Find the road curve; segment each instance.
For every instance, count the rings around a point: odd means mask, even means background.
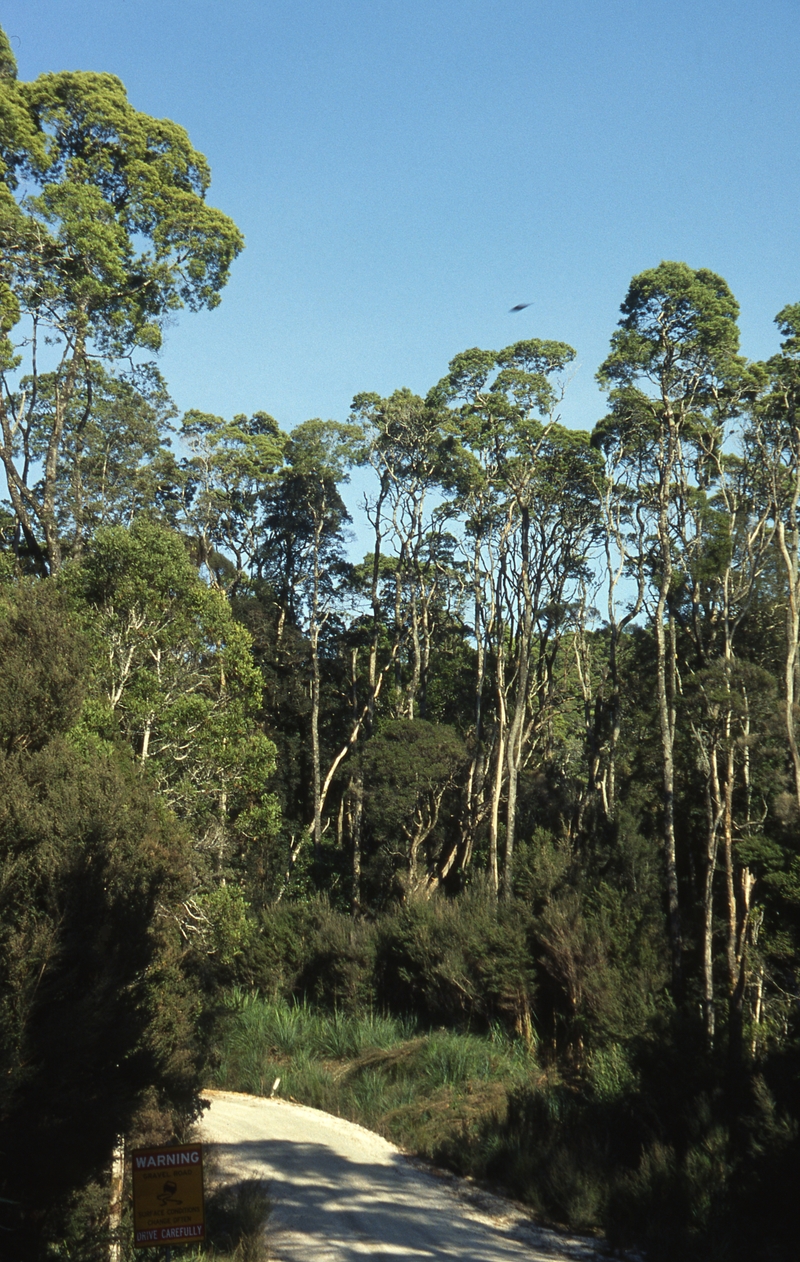
[[[586,1262],[600,1257],[589,1241],[567,1238],[536,1226],[514,1204],[480,1192],[464,1180],[437,1177],[414,1164],[389,1142],[353,1123],[298,1104],[228,1092],[205,1091],[211,1103],[202,1120],[203,1139],[215,1145],[224,1177],[258,1177],[268,1181],[274,1209],[269,1228],[272,1256],[281,1262],[361,1262],[370,1258],[436,1262],[452,1259],[461,1262]]]

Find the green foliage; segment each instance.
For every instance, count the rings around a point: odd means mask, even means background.
[[[17,66],[16,59],[5,31],[0,28],[0,78],[7,81],[14,81],[17,77]]]
[[[180,537],[144,519],[137,519],[129,530],[113,527],[99,531],[80,563],[66,571],[63,584],[84,617],[95,646],[94,694],[102,704],[94,719],[103,734],[123,736],[142,764],[151,768],[162,795],[182,817],[190,821],[198,841],[215,860],[218,871],[239,850],[268,844],[277,828],[277,807],[264,785],[274,768],[275,748],[254,722],[261,697],[261,680],[250,655],[250,636],[234,617],[223,595],[203,584]]]
[[[0,753],[0,1193],[17,1210],[10,1224],[17,1259],[38,1257],[43,1232],[57,1230],[59,1206],[106,1166],[115,1137],[126,1130],[149,1087],[187,1116],[196,1108],[198,1049],[194,1028],[198,1002],[183,972],[175,913],[191,886],[187,838],[143,783],[124,751],[81,753],[68,738],[87,679],[81,640],[59,595],[48,583],[6,595],[0,617],[5,651],[0,659],[0,694],[19,694],[7,717],[6,746]],[[40,651],[35,670],[19,669],[32,642]],[[75,672],[67,682],[65,665]]]
[[[376,938],[374,926],[358,922],[329,906],[327,901],[316,901],[310,909],[302,952],[302,961],[296,974],[293,991],[328,1009],[343,1010],[352,1013],[371,1008],[374,1000],[374,979]]]
[[[185,304],[193,308],[216,305],[232,260],[243,245],[240,235],[228,218],[204,204],[210,177],[205,160],[191,146],[183,129],[170,121],[153,119],[132,109],[121,82],[110,74],[64,72],[44,75],[29,85],[14,80],[12,102],[28,112],[30,142],[12,158],[25,175],[27,188],[39,186],[16,205],[8,195],[4,211],[8,270],[26,305],[35,311],[45,302],[76,324],[86,319],[102,350],[129,349],[131,342],[157,347],[159,325],[168,313]],[[45,243],[37,258],[33,252],[34,237]]]
[[[57,591],[47,583],[14,588],[9,587],[0,593],[0,738],[5,755],[24,751],[39,751],[55,734],[67,731],[78,717],[86,689],[85,666],[88,643],[75,619],[71,620]]]
[[[196,896],[194,906],[199,917],[206,926],[206,948],[209,954],[216,957],[220,965],[230,967],[239,956],[247,949],[253,937],[254,927],[248,915],[248,905],[243,896],[241,889],[227,885],[220,885]]]
[[[205,202],[210,176],[206,161],[191,145],[185,131],[172,121],[153,119],[130,106],[123,84],[114,75],[85,72],[47,73],[30,84],[17,80],[10,51],[0,53],[0,231],[3,259],[0,271],[0,374],[3,386],[0,450],[14,512],[27,551],[39,573],[56,572],[61,563],[59,460],[65,440],[71,442],[67,415],[82,387],[90,392],[97,358],[113,360],[159,350],[164,326],[180,308],[214,308],[244,241],[231,220]],[[49,346],[56,365],[38,388],[41,344]],[[30,485],[34,448],[48,452],[35,494]]]
[[[184,415],[181,425],[181,434],[191,453],[183,466],[186,478],[187,522],[198,541],[198,562],[208,566],[217,584],[232,592],[254,570],[265,524],[264,517],[269,489],[281,464],[287,439],[270,415],[259,411],[249,418],[240,414],[230,422],[192,409]]]
[[[344,556],[344,530],[350,519],[338,486],[347,479],[347,470],[356,453],[357,433],[354,426],[314,418],[295,427],[285,445],[283,467],[270,486],[264,488],[265,517],[255,564],[258,576],[269,583],[290,620],[298,627],[307,628],[314,637],[332,615],[332,604],[350,570]]]
[[[86,541],[99,527],[117,525],[128,526],[141,512],[170,521],[176,514],[183,478],[170,447],[175,408],[156,364],[149,363],[111,373],[98,362],[90,363],[65,408],[61,451],[56,475],[57,521],[62,540],[71,555],[78,555]],[[36,395],[25,416],[24,441],[33,460],[44,462],[50,437],[47,423],[56,406],[56,393],[64,389],[56,374],[22,379],[19,390]],[[44,482],[32,489],[42,512]]]
[[[515,904],[498,906],[488,893],[477,889],[452,902],[446,899],[411,903],[379,921],[376,965],[378,1001],[395,1011],[417,1014],[424,1022],[486,1026],[497,1020],[529,1037],[536,986],[528,936],[530,927],[525,908]]]
[[[442,832],[437,828],[443,804],[454,789],[467,757],[464,745],[454,729],[422,720],[402,719],[382,724],[380,731],[365,745],[361,760],[366,796],[365,822],[371,845],[379,853],[371,862],[380,869],[381,884],[386,888],[394,874],[400,890],[413,894],[435,870]]]
[[[612,352],[599,371],[601,383],[617,382],[623,387],[632,385],[640,377],[661,383],[671,393],[683,398],[689,387],[694,394],[709,391],[715,378],[725,378],[738,363],[738,305],[725,281],[707,268],[695,270],[683,263],[662,262],[659,267],[644,272],[633,278],[621,309],[623,317],[618,330],[612,337]]]

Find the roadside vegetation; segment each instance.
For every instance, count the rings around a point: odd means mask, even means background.
[[[660,1012],[636,1012],[633,990],[620,978],[618,1000],[631,1018],[615,1027],[612,1008],[602,1012],[609,975],[587,973],[583,1003],[573,1030],[548,1015],[547,1000],[510,994],[499,974],[497,995],[507,996],[492,1012],[474,1010],[464,995],[471,947],[478,955],[487,936],[483,917],[497,916],[497,907],[486,895],[476,891],[452,902],[401,910],[354,931],[351,920],[323,902],[278,910],[272,921],[272,943],[291,929],[295,943],[293,966],[270,996],[238,985],[227,992],[217,1012],[208,1076],[209,1086],[292,1099],[362,1124],[414,1154],[517,1198],[549,1224],[602,1233],[614,1248],[644,1250],[655,1261],[728,1258],[732,1225],[751,1249],[770,1239],[754,1208],[767,1197],[775,1209],[772,1237],[777,1258],[784,1238],[782,1196],[787,1194],[797,1132],[775,1108],[775,1095],[787,1089],[779,1059],[765,1066],[771,1080],[740,1077],[719,1057],[708,1057],[697,1029],[666,1003]],[[526,941],[520,926],[527,926],[529,955],[535,952],[537,926],[529,905],[518,900],[504,908],[507,940]],[[395,974],[386,989],[384,952],[398,964],[404,988]],[[417,945],[415,961],[401,953],[405,935]],[[529,1003],[536,1016],[529,1026],[518,1019]],[[345,933],[350,951],[331,949]],[[451,918],[457,918],[462,934],[454,941]],[[513,973],[512,950],[505,965]]]
[[[443,1157],[446,1144],[456,1136],[476,1138],[484,1121],[505,1111],[508,1092],[536,1075],[536,1062],[528,1047],[499,1029],[483,1036],[441,1029],[422,1033],[411,1021],[315,1011],[307,1006],[237,994],[231,998],[232,1012],[225,1018],[212,1085],[259,1095],[277,1094],[358,1122],[406,1149],[435,1160]]]

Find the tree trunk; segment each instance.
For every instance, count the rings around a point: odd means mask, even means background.
[[[800,487],[800,480],[794,492],[790,509],[790,536],[787,542],[785,522],[779,520],[777,528],[778,543],[786,574],[787,609],[786,614],[786,648],[784,664],[785,704],[784,719],[794,774],[796,801],[800,812],[800,752],[798,745],[795,722],[795,685],[800,643],[800,566],[797,512]]]
[[[674,820],[674,744],[676,709],[676,652],[674,619],[667,608],[673,572],[672,550],[669,522],[669,509],[672,491],[671,483],[676,457],[677,438],[673,416],[668,408],[661,434],[661,456],[659,474],[657,530],[660,566],[659,592],[655,617],[655,629],[657,652],[657,703],[662,756],[663,786],[663,826],[668,907],[668,930],[671,954],[672,983],[676,993],[680,995],[682,984],[682,942]],[[669,634],[665,625],[667,618]]]
[[[125,1153],[125,1143],[124,1136],[119,1136],[115,1144],[112,1158],[109,1207],[109,1229],[111,1238],[109,1246],[109,1262],[122,1262],[122,1243],[121,1239]]]
[[[499,890],[499,866],[498,862],[499,816],[506,760],[505,752],[506,742],[506,714],[504,665],[502,644],[499,644],[496,671],[496,695],[497,711],[495,744],[496,748],[489,826],[489,876],[491,888],[496,895]]]
[[[351,779],[349,794],[350,804],[351,871],[351,914],[356,917],[361,911],[362,851],[362,841],[364,786],[363,775],[359,766]]]
[[[523,756],[525,721],[528,704],[528,688],[533,619],[530,567],[529,513],[527,506],[522,506],[520,527],[522,607],[518,633],[514,711],[509,728],[507,747],[508,784],[505,848],[503,872],[503,894],[510,899],[513,889],[513,864],[517,803],[518,778]]]
[[[321,768],[319,733],[320,700],[319,634],[317,626],[312,628],[311,639],[312,673],[311,700],[311,723],[313,802],[313,839],[315,857],[318,861],[321,855],[322,819]]]
[[[704,752],[705,788],[707,828],[702,913],[702,960],[704,1021],[707,1047],[713,1048],[715,1034],[715,1011],[713,961],[713,897],[720,827],[724,812],[724,803],[721,798],[718,768],[718,750],[713,742],[711,748]]]

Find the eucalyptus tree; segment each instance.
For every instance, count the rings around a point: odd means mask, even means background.
[[[796,708],[800,679],[800,303],[783,307],[775,320],[783,337],[780,353],[767,362],[765,388],[753,409],[747,437],[749,446],[762,472],[763,488],[774,517],[776,542],[783,576],[786,606],[784,668],[784,721],[793,774],[797,808],[800,813],[800,746],[798,742]]]
[[[382,590],[388,589],[392,627],[392,663],[396,677],[395,708],[399,718],[425,717],[427,685],[438,615],[443,609],[450,568],[448,561],[450,539],[448,513],[442,503],[442,491],[453,481],[453,438],[444,427],[445,413],[442,407],[401,388],[385,400],[374,394],[359,394],[353,401],[351,417],[363,430],[362,462],[375,471],[377,492],[365,500],[365,510],[373,532],[374,548],[367,560],[369,567],[369,596],[373,623],[368,686],[371,695],[378,687],[377,632],[383,618]],[[407,652],[410,667],[406,680],[401,675],[401,648]]]
[[[709,1000],[713,978],[711,941],[714,930],[711,882],[717,847],[721,846],[724,871],[727,987],[732,1033],[740,1032],[742,1003],[747,977],[747,952],[752,933],[752,903],[756,879],[746,859],[754,837],[762,832],[763,819],[755,808],[754,787],[768,737],[777,683],[771,673],[747,657],[742,631],[762,591],[765,572],[772,558],[777,526],[773,502],[766,490],[761,458],[747,439],[737,455],[717,449],[712,459],[715,492],[701,508],[704,544],[698,556],[693,587],[693,605],[702,607],[702,620],[691,618],[690,627],[702,629],[702,643],[695,638],[698,667],[690,680],[704,700],[702,716],[691,724],[703,771],[706,805],[708,865],[704,895],[704,975]],[[753,365],[747,371],[752,394],[757,392],[764,375],[761,365]],[[713,1036],[713,1007],[706,1025]]]
[[[323,830],[323,813],[335,771],[354,743],[350,738],[334,753],[323,778],[320,733],[321,686],[321,658],[326,637],[330,634],[352,571],[345,555],[345,532],[350,519],[339,489],[356,457],[359,434],[355,426],[313,419],[294,427],[285,445],[283,467],[269,489],[256,571],[270,586],[280,606],[279,639],[285,619],[303,630],[308,642],[311,673],[310,733],[312,756],[312,810],[311,831],[317,856],[320,852]]]
[[[237,415],[232,421],[191,409],[182,419],[180,433],[190,455],[182,461],[183,487],[181,523],[196,542],[198,566],[206,568],[212,583],[233,596],[248,578],[252,579],[258,571],[267,514],[270,508],[270,488],[281,468],[287,439],[271,416],[258,411],[251,416]]]
[[[185,131],[172,121],[154,119],[132,108],[121,81],[108,73],[68,72],[45,74],[30,83],[20,82],[6,38],[0,81],[0,433],[0,453],[12,508],[29,554],[41,574],[58,570],[62,557],[57,505],[59,472],[69,411],[98,359],[107,362],[135,360],[160,348],[164,325],[180,310],[216,307],[231,264],[242,247],[242,236],[229,218],[205,203],[210,177],[207,161],[192,147]],[[42,461],[35,469],[26,458],[26,443],[34,418]]]
[[[90,362],[65,410],[61,451],[56,473],[55,508],[57,528],[63,555],[78,559],[87,541],[100,526],[129,525],[140,512],[174,522],[181,499],[184,477],[171,446],[175,408],[160,373],[153,364],[143,364],[112,374],[98,361]],[[53,410],[58,383],[55,374],[42,374],[37,381],[35,404],[27,411],[18,431],[26,482],[30,473],[41,468],[46,457],[47,421]],[[34,481],[30,490],[41,508],[45,480]],[[21,382],[23,389],[33,385],[29,378]]]
[[[594,695],[590,670],[579,669],[587,708],[593,703],[593,715],[586,717],[587,730],[591,726],[589,738],[589,784],[600,798],[605,819],[614,821],[617,811],[617,758],[620,741],[623,709],[620,656],[626,632],[639,616],[643,607],[647,584],[644,505],[638,491],[646,480],[644,468],[648,453],[635,432],[629,434],[616,431],[613,443],[605,442],[602,424],[592,436],[592,443],[603,451],[604,464],[597,482],[601,521],[602,578],[606,594],[606,632],[608,643],[607,677],[601,680]]]
[[[543,735],[553,696],[553,664],[578,585],[585,572],[586,551],[596,525],[596,457],[587,435],[560,427],[557,410],[563,394],[565,373],[576,353],[567,344],[530,339],[497,352],[472,349],[455,358],[431,397],[451,406],[451,424],[463,454],[456,503],[463,516],[473,602],[476,651],[474,754],[469,774],[465,832],[472,834],[479,821],[489,815],[489,875],[495,890],[500,884],[500,808],[505,793],[505,833],[502,869],[504,892],[511,892],[519,774],[537,740]],[[486,733],[486,670],[492,669],[493,723]],[[487,743],[492,762],[490,804],[483,801],[487,770]]]
[[[673,983],[679,989],[682,975],[682,936],[675,829],[675,745],[679,687],[676,606],[676,591],[688,589],[689,617],[697,644],[702,635],[697,626],[703,615],[698,567],[706,541],[706,506],[712,484],[719,471],[726,424],[736,410],[744,387],[745,367],[738,353],[738,305],[723,279],[706,269],[693,270],[684,263],[666,262],[633,278],[622,306],[622,318],[612,338],[611,351],[597,377],[610,391],[611,412],[595,431],[595,441],[616,465],[627,464],[628,482],[647,527],[640,537],[646,554],[657,660],[656,687],[663,784],[663,828]],[[707,1029],[713,1033],[713,999],[710,962],[711,914],[709,909],[705,929],[705,1001]],[[705,858],[705,906],[710,909],[716,850],[712,839]]]
[[[736,849],[752,860],[754,871],[761,878],[757,897],[747,909],[756,928],[764,921],[755,970],[752,1048],[755,1052],[759,1039],[758,1027],[768,1007],[778,1008],[782,1022],[796,987],[795,971],[786,945],[797,917],[797,886],[787,874],[794,866],[794,842],[800,810],[800,751],[797,726],[797,705],[800,692],[800,304],[789,304],[778,313],[775,321],[782,336],[780,351],[763,365],[765,376],[762,390],[752,404],[745,433],[745,452],[758,477],[758,491],[769,512],[774,546],[773,568],[764,582],[764,608],[771,616],[760,620],[757,650],[759,659],[781,682],[778,705],[785,743],[783,756],[775,760],[768,782],[759,790],[747,761],[747,800],[754,799],[753,824]],[[781,794],[783,768],[792,791]],[[740,1002],[745,980],[743,967],[736,995]],[[772,629],[775,614],[782,626]],[[789,850],[775,845],[775,835]],[[770,973],[781,980],[770,985]],[[751,693],[750,709],[756,699]]]
[[[721,400],[714,434],[681,432],[672,484],[673,514],[670,536],[674,567],[667,597],[667,616],[673,619],[675,666],[685,700],[685,715],[701,779],[705,818],[705,840],[702,859],[701,928],[706,1025],[710,1041],[714,1033],[714,885],[719,849],[724,861],[727,984],[729,999],[741,992],[753,881],[748,868],[735,862],[734,839],[746,837],[754,825],[749,804],[750,746],[757,736],[752,691],[765,681],[754,666],[738,659],[735,640],[759,590],[774,531],[769,497],[763,495],[763,478],[751,446],[736,455],[729,450],[738,408],[759,385],[760,367],[739,364],[729,383],[727,400]],[[602,487],[608,604],[609,679],[607,695],[601,685],[598,702],[604,722],[606,747],[595,752],[603,770],[599,786],[607,817],[613,818],[616,808],[616,752],[623,718],[618,655],[625,631],[640,614],[654,576],[653,449],[636,426],[621,426],[614,417],[598,426],[593,440],[603,448],[607,462]],[[743,780],[744,814],[735,820],[734,799],[738,780]]]
[[[191,827],[197,859],[198,887],[214,886],[246,848],[269,846],[277,826],[276,806],[267,784],[275,763],[275,749],[257,725],[263,685],[251,653],[251,636],[235,618],[224,595],[203,582],[180,535],[139,517],[129,529],[118,526],[99,529],[79,564],[65,565],[60,580],[84,621],[94,649],[93,692],[83,720],[87,740],[124,741],[165,802]]]
[[[443,427],[444,410],[405,389],[396,390],[388,399],[366,391],[353,398],[351,420],[361,433],[358,463],[374,472],[374,492],[365,494],[363,507],[372,531],[373,546],[362,565],[354,568],[355,585],[370,610],[355,619],[350,633],[352,709],[349,742],[372,736],[375,713],[382,696],[391,716],[409,721],[426,717],[433,648],[443,620],[447,618],[450,591],[450,540],[447,515],[442,506],[441,491],[448,481],[453,442]],[[361,872],[361,835],[364,799],[364,766],[360,758],[353,763],[344,799],[352,852],[353,908],[359,905]],[[366,649],[366,674],[358,662]]]

